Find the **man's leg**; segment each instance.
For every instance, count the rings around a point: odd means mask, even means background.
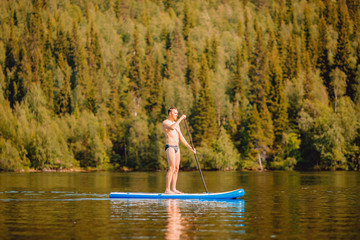
[[[166,186],[165,193],[173,193],[175,192],[171,191],[170,185],[173,178],[174,173],[175,169],[175,150],[171,147],[170,147],[166,150],[168,162],[168,172],[166,178]]]
[[[171,191],[175,192],[173,193],[179,193],[177,194],[182,193],[176,189],[177,180],[178,176],[180,161],[180,148],[175,154],[175,168],[174,173],[172,179],[171,187]]]

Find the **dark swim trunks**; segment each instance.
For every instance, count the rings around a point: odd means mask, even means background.
[[[170,147],[174,149],[175,151],[176,154],[179,150],[179,146],[177,145],[170,145],[166,144],[165,149],[165,151]]]

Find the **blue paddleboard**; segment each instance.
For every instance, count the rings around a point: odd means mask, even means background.
[[[245,193],[243,189],[238,189],[236,190],[227,192],[215,193],[192,193],[176,194],[154,193],[141,193],[119,192],[114,192],[110,193],[109,197],[112,198],[136,198],[157,199],[233,199],[237,198],[242,197]]]

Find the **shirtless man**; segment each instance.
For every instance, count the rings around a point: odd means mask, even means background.
[[[169,168],[166,178],[166,186],[165,193],[170,194],[179,194],[183,193],[176,189],[176,185],[178,174],[180,162],[180,157],[179,140],[188,148],[194,153],[197,151],[191,147],[187,142],[180,130],[179,123],[187,117],[183,115],[176,121],[178,114],[178,110],[172,106],[168,111],[168,118],[162,124],[163,130],[166,137],[166,144],[165,149],[167,156]]]

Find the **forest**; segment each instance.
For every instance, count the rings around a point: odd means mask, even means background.
[[[176,107],[181,114],[186,114],[201,167],[208,170],[257,170],[261,166],[270,170],[360,170],[360,3],[356,0],[76,0],[2,0],[0,7],[0,171],[55,170],[73,169],[98,170],[162,170],[168,168],[164,149],[165,139],[162,129],[162,121],[166,119],[168,107]],[[181,169],[196,169],[193,153],[181,145]],[[188,140],[183,122],[180,129]]]

